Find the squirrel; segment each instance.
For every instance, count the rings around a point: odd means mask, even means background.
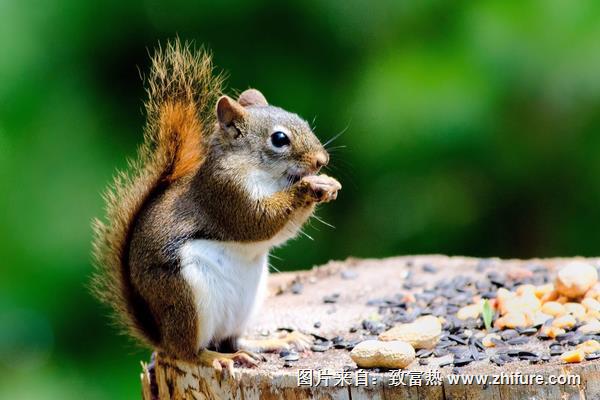
[[[266,340],[243,340],[242,334],[265,294],[269,251],[295,236],[313,213],[317,204],[335,200],[341,187],[339,181],[318,172],[329,162],[329,155],[306,121],[297,115],[268,104],[262,93],[255,89],[245,90],[237,100],[222,94],[223,76],[215,73],[211,55],[205,50],[195,50],[177,40],[157,49],[146,84],[147,98],[145,105],[147,120],[142,143],[128,173],[119,172],[105,193],[106,221],[94,220],[93,253],[96,269],[91,285],[98,298],[112,308],[121,327],[141,343],[178,359],[233,370],[234,363],[254,367],[262,357],[255,353],[294,347],[303,350],[310,346],[309,337],[295,331],[282,338]]]

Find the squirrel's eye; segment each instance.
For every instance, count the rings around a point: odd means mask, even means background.
[[[288,136],[283,132],[279,131],[275,132],[271,135],[271,141],[273,145],[274,146],[278,148],[285,146],[290,144],[290,140]]]

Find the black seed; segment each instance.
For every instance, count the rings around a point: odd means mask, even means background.
[[[474,345],[480,350],[485,351],[486,349],[486,347],[485,347],[480,339],[475,339],[473,342]]]
[[[442,368],[449,365],[453,364],[453,362],[451,361],[445,361],[439,364],[439,368]]]
[[[292,351],[287,350],[283,350],[281,351],[280,351],[279,355],[281,358],[284,357],[288,356],[291,352]]]
[[[537,333],[538,330],[535,328],[517,328],[517,331],[522,335],[532,335],[536,333]]]
[[[475,286],[477,290],[481,292],[484,291],[489,290],[490,286],[488,282],[479,280],[475,282]]]
[[[386,325],[382,323],[377,321],[367,320],[363,320],[362,323],[363,329],[364,329],[370,332],[371,334],[378,335],[384,331],[386,329]]]
[[[381,299],[370,299],[372,300],[368,300],[366,304],[368,306],[380,306],[385,304],[385,300]]]
[[[490,361],[498,366],[504,366],[506,362],[499,357],[492,357],[491,356]]]
[[[533,324],[531,328],[527,328],[530,329],[535,329],[536,331],[537,332],[543,325],[545,321],[539,321],[534,324]]]
[[[521,345],[526,343],[530,340],[528,338],[523,336],[519,336],[508,340],[505,342],[510,345]]]
[[[508,356],[513,357],[518,357],[520,352],[520,350],[518,349],[509,349],[506,353]]]
[[[465,346],[452,346],[447,348],[448,352],[449,352],[455,355],[455,357],[462,358],[464,354],[466,354],[468,350],[469,349]]]
[[[548,355],[542,355],[541,358],[541,360],[545,362],[549,361],[551,357]]]
[[[442,325],[442,330],[445,331],[450,331],[454,329],[454,326],[452,321],[447,319],[447,321],[446,319]],[[444,313],[443,315],[445,315]]]
[[[431,293],[427,293],[423,292],[424,293],[419,293],[415,294],[415,298],[419,301],[421,301],[425,303],[426,304],[430,304],[433,300],[435,298],[435,294]]]
[[[429,357],[432,355],[433,355],[433,350],[425,349],[421,349],[416,352],[416,357],[424,358]]]
[[[343,341],[335,343],[333,347],[337,349],[343,349],[348,348],[349,344],[350,343],[346,341]]]
[[[291,353],[284,357],[283,356],[283,360],[287,362],[291,362],[298,361],[299,359],[299,354],[297,353]]]
[[[470,357],[466,358],[459,358],[454,360],[453,363],[456,367],[464,366],[469,364],[474,360]]]
[[[530,351],[524,351],[522,350],[518,352],[518,356],[521,357],[539,357],[538,354]]]
[[[328,342],[329,340],[327,338],[317,334],[313,333],[311,335],[319,342]]]
[[[582,335],[578,333],[575,333],[572,337],[567,340],[567,344],[573,346],[575,346],[583,342],[585,340],[582,340]]]
[[[579,337],[580,343],[582,343],[589,340],[598,340],[591,335],[582,335]]]
[[[538,340],[550,340],[551,338],[549,336],[542,334],[540,334],[536,336]]]
[[[512,329],[507,329],[500,333],[501,338],[506,341],[507,341],[516,337],[520,335],[519,334],[516,330]]]
[[[300,283],[294,283],[291,287],[290,289],[293,294],[301,294],[303,289],[303,285]]]
[[[324,352],[330,349],[330,346],[325,345],[321,344],[315,344],[311,346],[311,350],[314,352]]]
[[[448,338],[449,339],[459,344],[466,345],[467,345],[468,342],[462,338],[457,335],[449,335]]]
[[[507,354],[502,354],[498,356],[504,361],[507,362],[511,362],[513,361],[512,357]]]
[[[342,279],[350,280],[358,277],[358,275],[355,271],[351,270],[345,270],[341,272],[341,275]]]
[[[425,272],[430,273],[437,273],[438,271],[438,269],[432,265],[430,264],[425,264],[422,266],[422,270]]]
[[[519,359],[528,361],[535,360],[539,360],[539,357],[536,355],[519,355]]]
[[[292,367],[292,363],[291,365],[290,363],[286,361],[287,362],[284,362],[283,366],[284,368],[288,368]]]
[[[426,365],[430,362],[428,360],[424,358],[420,358],[419,360],[419,364],[422,365]]]
[[[600,359],[600,352],[595,352],[586,355],[586,360],[595,360]]]
[[[483,292],[481,295],[482,298],[492,299],[496,298],[497,294],[497,292],[493,291],[486,291],[488,292]]]
[[[471,356],[474,360],[478,360],[483,358],[483,354],[482,353],[481,355],[476,346],[470,344],[469,349]]]
[[[506,342],[503,341],[503,340],[495,338],[490,338],[491,342],[495,344],[495,345],[500,347],[505,346],[506,346]]]
[[[501,278],[494,278],[489,281],[494,285],[498,287],[506,287],[506,283],[505,279]]]
[[[444,356],[449,353],[448,352],[445,348],[436,348],[433,352],[433,353],[435,357],[440,357]]]
[[[363,340],[357,339],[357,340],[349,341],[347,344],[346,348],[347,350],[351,350]]]
[[[573,332],[567,332],[567,333],[559,335],[557,335],[555,339],[560,342],[566,341],[570,339],[574,336],[575,333]]]
[[[434,308],[433,307],[432,314],[437,317],[444,316],[447,314],[446,307],[447,306],[439,306]]]
[[[321,327],[321,322],[317,321],[318,322],[315,322],[313,326],[315,327],[313,328],[317,328],[317,329]]]
[[[565,350],[561,347],[559,348],[555,347],[550,349],[550,355],[552,356],[556,356],[561,355],[564,351]]]
[[[359,329],[355,326],[352,326],[353,327],[350,327],[349,331],[350,333],[354,333]]]
[[[336,336],[330,340],[335,344],[340,342],[344,340],[344,338],[340,336]]]
[[[325,303],[332,304],[337,302],[339,297],[339,293],[338,295],[335,294],[333,295],[323,297],[323,302]]]

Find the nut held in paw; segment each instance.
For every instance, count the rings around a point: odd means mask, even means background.
[[[442,328],[439,319],[433,316],[424,316],[417,319],[412,323],[402,324],[380,334],[378,339],[385,341],[389,341],[398,340],[408,342],[416,349],[432,349],[437,343],[441,334]]]
[[[374,340],[367,340],[356,345],[350,354],[353,361],[361,368],[373,368],[378,367],[394,369],[403,368],[407,367],[411,362],[415,360],[415,350],[410,344],[402,341],[391,341],[385,342]]]

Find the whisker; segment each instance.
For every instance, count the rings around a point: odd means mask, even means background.
[[[314,241],[314,238],[313,237],[309,235],[305,232],[301,230],[299,232],[304,235],[309,239],[312,241]]]
[[[283,258],[278,256],[271,253],[270,252],[269,257],[270,257],[274,258],[280,261],[283,261]]]
[[[307,221],[306,226],[308,226],[313,229],[317,231],[321,231],[313,224],[312,219],[313,218],[311,218]]]
[[[313,215],[313,219],[314,218],[318,221],[327,226],[333,229],[335,229],[335,225],[334,227],[333,225],[328,223],[316,215]]]
[[[340,132],[332,137],[323,144],[323,148],[324,146],[325,148],[335,140],[338,138],[348,130],[349,126],[348,124],[341,132]]]
[[[268,267],[273,269],[276,272],[281,273],[281,270],[280,270],[273,265],[274,264],[268,263]]]
[[[295,227],[297,232],[305,236],[311,240],[314,241],[314,238],[309,235],[305,232],[303,231],[301,225],[297,224],[290,220],[291,221],[287,221],[293,226],[291,227]]]
[[[328,148],[325,149],[329,152],[332,152],[334,150],[344,149],[348,147],[345,145],[337,145],[339,146],[335,146]]]

